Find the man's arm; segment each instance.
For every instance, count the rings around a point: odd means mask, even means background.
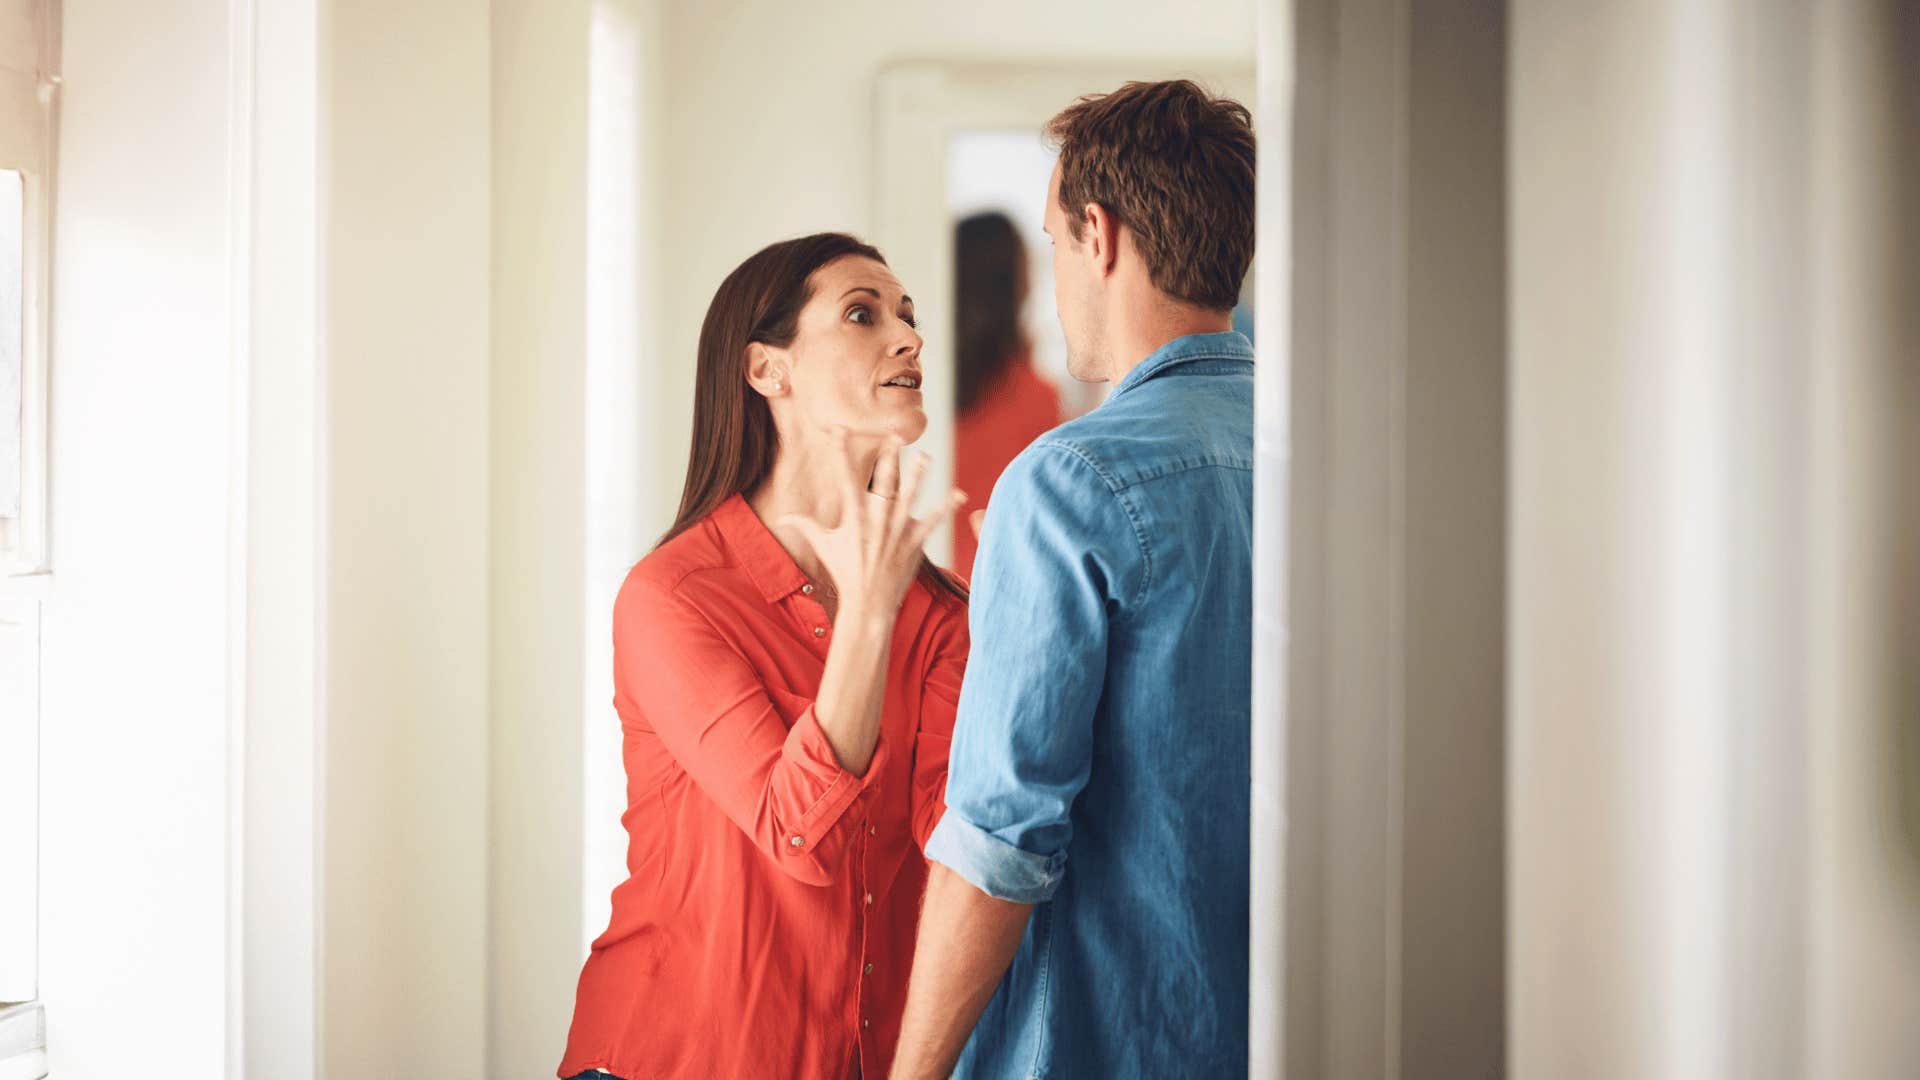
[[[901,1033],[891,1075],[894,1080],[947,1080],[966,1041],[1014,957],[1024,933],[1033,906],[992,898],[937,861],[931,865]]]
[[[1106,674],[1109,609],[1138,594],[1145,574],[1144,549],[1129,512],[1083,452],[1042,440],[1017,457],[996,484],[977,563],[969,614],[972,649],[955,719],[943,815],[923,848],[931,869],[893,1076],[897,1078],[945,1078],[1017,952],[1033,905],[1052,900],[1066,869],[1073,805],[1091,773],[1094,722]]]

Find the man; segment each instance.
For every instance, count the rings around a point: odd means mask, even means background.
[[[999,479],[986,518],[969,613],[973,644],[952,745],[946,814],[927,844],[931,868],[894,1078],[1225,1077],[1246,1074],[1251,586],[1252,349],[1230,318],[1253,251],[1255,144],[1247,109],[1184,81],[1138,84],[1076,102],[1047,126],[1060,155],[1048,188],[1047,232],[1055,246],[1056,300],[1075,377],[1116,384],[1106,404],[1036,440]]]

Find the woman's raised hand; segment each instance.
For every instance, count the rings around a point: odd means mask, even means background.
[[[893,614],[923,562],[925,539],[967,500],[956,488],[941,505],[923,517],[912,516],[913,505],[928,459],[921,454],[903,469],[900,460],[901,443],[895,438],[881,449],[868,489],[844,429],[835,429],[830,435],[837,448],[841,511],[837,524],[830,528],[809,515],[789,514],[780,520],[803,536],[833,579],[843,614],[859,611]]]

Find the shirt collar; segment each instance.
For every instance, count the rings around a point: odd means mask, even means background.
[[[807,583],[805,575],[742,496],[736,492],[714,510],[710,518],[737,563],[768,603],[782,600]]]
[[[1235,330],[1216,333],[1187,335],[1174,339],[1156,350],[1132,369],[1113,391],[1115,396],[1176,366],[1206,360],[1230,362],[1221,369],[1238,371],[1241,365],[1254,361],[1254,346],[1246,336]]]

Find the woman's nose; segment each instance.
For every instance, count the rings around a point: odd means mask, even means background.
[[[890,351],[890,355],[896,356],[917,355],[923,345],[923,340],[916,330],[909,328],[906,332]]]

